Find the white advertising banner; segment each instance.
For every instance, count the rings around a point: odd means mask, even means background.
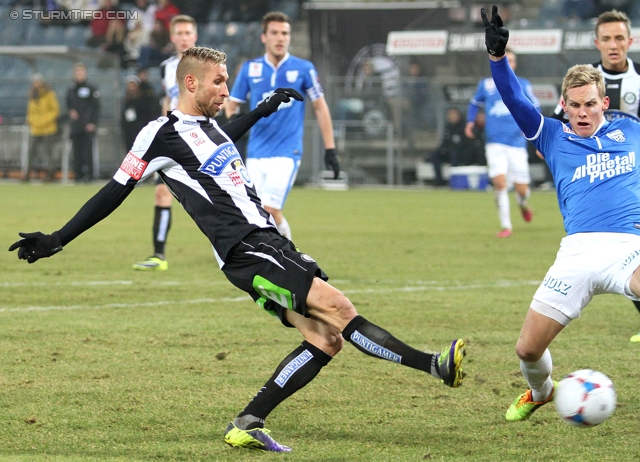
[[[545,107],[549,106],[554,107],[556,106],[559,100],[559,94],[558,89],[555,85],[551,84],[532,84],[532,89],[534,94],[539,101],[541,106]]]
[[[522,54],[552,54],[561,52],[563,31],[560,29],[542,29],[538,30],[516,30],[510,31],[508,46],[517,53]]]
[[[408,31],[390,32],[388,35],[386,51],[389,55],[445,55],[447,48],[448,32],[445,30],[438,30],[434,31]]]
[[[632,28],[631,31],[631,37],[633,40],[633,42],[628,51],[631,52],[640,52],[640,28]],[[595,49],[595,44],[594,47]]]
[[[484,32],[449,32],[445,30],[437,30],[435,31],[406,31],[390,32],[388,36],[386,50],[389,55],[442,55],[448,52],[471,52],[484,50]],[[511,30],[508,46],[519,54],[556,54],[564,50],[595,50],[595,30],[578,30],[564,31],[560,29],[536,29],[534,30]],[[633,41],[628,52],[640,52],[640,28],[632,28],[631,35]]]

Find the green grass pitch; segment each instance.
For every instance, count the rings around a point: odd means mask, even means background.
[[[278,455],[228,448],[221,439],[226,425],[248,402],[282,359],[299,344],[301,337],[262,311],[224,278],[216,263],[209,243],[178,204],[168,242],[169,272],[135,273],[130,264],[151,254],[153,187],[146,184],[133,193],[115,213],[74,241],[58,255],[30,265],[6,251],[21,230],[51,232],[61,227],[100,186],[0,184],[0,246],[0,357],[0,461],[195,460],[398,461],[440,460],[517,461],[640,460],[640,394],[640,345],[629,344],[629,337],[640,329],[640,317],[630,301],[609,294],[596,297],[580,319],[570,324],[551,346],[555,380],[578,368],[593,368],[611,376],[618,394],[618,409],[606,423],[590,429],[576,429],[561,422],[552,405],[541,408],[528,422],[510,423],[503,419],[507,407],[526,387],[513,349],[531,297],[553,260],[564,232],[554,193],[534,192],[530,200],[534,213],[533,223],[523,223],[511,196],[514,233],[510,239],[497,240],[498,220],[492,193],[427,189],[329,191],[295,188],[285,210],[298,248],[316,258],[334,285],[348,295],[360,313],[419,349],[438,349],[459,336],[469,340],[464,387],[451,390],[426,374],[362,355],[349,344],[313,382],[277,408],[266,422],[276,439],[294,448],[292,454]]]

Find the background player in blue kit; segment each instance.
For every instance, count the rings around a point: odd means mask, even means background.
[[[501,231],[496,236],[503,239],[512,235],[512,226],[508,191],[509,183],[513,181],[517,201],[525,221],[530,222],[532,218],[532,212],[528,204],[528,199],[530,195],[530,177],[528,160],[527,143],[509,111],[503,102],[492,78],[485,78],[479,82],[476,92],[468,107],[465,134],[468,138],[476,138],[473,131],[478,110],[484,107],[485,117],[485,137],[486,141],[485,152],[489,175],[495,192],[495,199],[501,227]],[[520,84],[525,91],[526,97],[539,109],[539,102],[533,93],[531,85],[526,79],[518,77]],[[507,50],[507,54],[511,67],[515,71],[517,62],[515,52]]]
[[[570,121],[567,125],[556,119],[543,117],[525,96],[518,80],[508,64],[505,52],[509,34],[497,12],[497,7],[493,5],[491,22],[482,8],[481,13],[485,26],[485,42],[490,55],[492,74],[498,90],[523,133],[543,155],[552,173],[566,232],[555,260],[535,294],[523,324],[516,348],[523,374],[531,388],[517,398],[506,412],[506,419],[512,421],[526,420],[542,405],[552,400],[555,383],[551,378],[552,362],[548,346],[569,322],[578,317],[594,295],[604,293],[621,294],[632,300],[640,300],[640,204],[640,170],[636,156],[640,149],[640,124],[627,118],[607,121],[604,114],[611,100],[605,94],[605,85],[602,73],[591,65],[577,65],[569,69],[562,83],[562,106]]]
[[[307,96],[313,107],[325,147],[325,165],[338,177],[340,168],[336,153],[332,120],[314,65],[308,61],[288,54],[291,37],[291,21],[285,13],[271,12],[263,16],[261,41],[265,44],[265,55],[244,63],[235,81],[228,100],[225,104],[225,113],[228,118],[234,115],[238,107],[250,97],[250,110],[254,108],[278,87],[290,87]],[[303,153],[304,104],[289,104],[281,106],[276,114],[269,118],[259,121],[251,130],[247,147],[247,168],[265,208],[274,218],[278,229],[283,236],[291,239],[291,229],[282,211],[288,194],[295,180]]]

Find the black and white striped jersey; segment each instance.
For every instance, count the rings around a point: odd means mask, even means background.
[[[244,237],[256,229],[271,229],[277,233],[273,219],[263,207],[237,149],[229,136],[220,128],[215,120],[199,116],[191,116],[174,109],[169,115],[150,122],[139,134],[113,179],[124,186],[131,186],[158,172],[173,194],[212,243],[218,262],[222,266],[229,251]]]
[[[609,120],[622,117],[627,117],[630,115],[634,118],[640,117],[640,65],[627,58],[628,64],[628,68],[626,72],[617,73],[604,69],[601,62],[592,64],[592,66],[597,68],[604,76],[605,80],[606,94],[610,99],[609,109],[605,113],[605,117]],[[563,115],[563,109],[559,103],[554,112],[554,117],[561,119]]]
[[[163,87],[166,96],[169,100],[169,109],[174,110],[177,106],[179,90],[176,76],[177,72],[177,67],[180,61],[180,57],[174,55],[167,59],[160,64],[160,70]]]

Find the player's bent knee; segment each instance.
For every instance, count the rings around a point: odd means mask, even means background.
[[[329,330],[317,331],[310,331],[304,332],[304,336],[307,341],[332,357],[339,353],[343,347],[344,341],[339,331],[336,329],[329,327]]]
[[[537,362],[541,358],[544,353],[544,349],[541,351],[537,351],[540,350],[529,345],[525,345],[519,342],[516,345],[516,353],[519,358],[523,361],[528,362]]]
[[[344,320],[349,321],[357,316],[358,314],[354,306],[349,299],[345,296],[341,294],[337,299],[336,308],[336,313],[340,318]]]
[[[344,344],[344,340],[339,332],[329,334],[329,335],[324,338],[324,345],[320,347],[323,351],[333,357],[339,353],[342,349]]]

